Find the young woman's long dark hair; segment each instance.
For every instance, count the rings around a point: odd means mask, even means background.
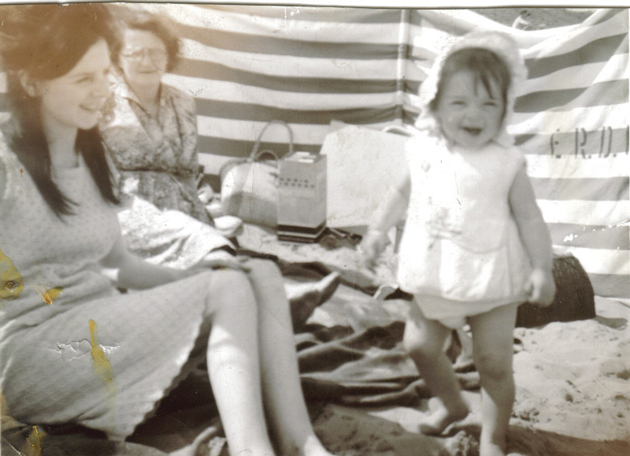
[[[50,80],[67,74],[93,45],[101,39],[105,39],[111,49],[118,49],[115,29],[107,5],[97,4],[73,4],[69,5],[39,5],[4,7],[0,9],[0,51],[3,67],[7,74],[7,95],[13,117],[2,128],[10,148],[17,156],[31,176],[42,196],[52,210],[60,217],[73,214],[72,206],[76,204],[62,192],[52,178],[50,152],[43,128],[41,117],[41,100],[26,93],[19,79],[22,72],[35,80]],[[106,158],[106,151],[97,127],[87,130],[79,130],[75,146],[82,155],[86,164],[104,199],[115,204],[119,202],[114,190],[114,179]]]

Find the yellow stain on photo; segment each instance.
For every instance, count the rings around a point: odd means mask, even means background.
[[[97,375],[104,383],[106,392],[108,394],[111,407],[109,411],[114,427],[115,425],[115,406],[117,389],[112,366],[105,353],[99,341],[96,322],[90,318],[89,324],[91,347],[91,354],[93,359],[95,372]]]
[[[47,289],[44,285],[41,289],[37,286],[33,284],[33,287],[40,295],[42,299],[47,305],[51,305],[57,298],[62,291],[63,291],[63,287],[55,287],[51,289]]]
[[[42,445],[42,441],[46,434],[44,431],[40,432],[36,426],[32,426],[32,430],[28,437],[24,447],[23,453],[28,456],[43,456]]]
[[[9,301],[17,299],[23,291],[24,287],[23,279],[18,270],[10,258],[4,254],[0,248],[0,302]]]
[[[11,415],[10,409],[6,398],[0,389],[0,429],[6,430],[18,428],[23,426],[23,424],[13,418]]]
[[[111,364],[107,358],[105,353],[98,340],[97,326],[94,320],[89,319],[89,323],[91,344],[91,353],[94,363],[95,373],[104,381],[109,384],[113,384],[114,380],[113,371]]]

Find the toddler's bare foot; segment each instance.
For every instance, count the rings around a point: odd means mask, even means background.
[[[468,415],[469,411],[468,407],[463,403],[453,410],[448,410],[445,406],[441,405],[422,420],[419,425],[419,429],[423,434],[436,436],[442,434],[447,427],[453,423],[462,420]]]

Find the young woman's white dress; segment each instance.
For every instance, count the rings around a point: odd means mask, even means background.
[[[115,208],[103,201],[83,161],[77,168],[56,172],[54,179],[66,195],[78,204],[74,209],[77,214],[60,219],[47,206],[26,169],[7,147],[5,139],[0,135],[0,249],[12,262],[24,279],[24,289],[18,299],[3,302],[0,312],[0,345],[1,389],[12,417],[27,423],[44,424],[75,422],[107,432],[112,438],[122,439],[128,436],[193,364],[191,356],[203,359],[205,350],[195,351],[196,344],[205,342],[210,325],[207,308],[208,284],[212,271],[145,291],[121,294],[99,270],[98,262],[109,252],[120,231]],[[61,294],[48,305],[38,292],[62,286]],[[111,380],[98,355],[100,348],[111,368]],[[95,323],[96,332],[90,330],[90,319]]]

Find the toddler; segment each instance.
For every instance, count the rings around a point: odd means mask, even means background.
[[[494,32],[477,32],[464,37],[439,58],[420,91],[422,111],[416,123],[417,133],[409,140],[407,152],[409,165],[407,175],[389,196],[361,245],[365,260],[370,268],[387,243],[386,233],[407,213],[400,248],[398,278],[400,288],[415,295],[403,343],[440,405],[424,417],[419,430],[426,434],[439,435],[452,423],[465,418],[469,412],[443,348],[449,333],[469,323],[473,337],[473,358],[480,377],[482,392],[482,428],[479,453],[483,456],[505,455],[506,436],[515,393],[512,369],[513,333],[518,305],[527,301],[544,306],[551,305],[555,294],[550,235],[535,200],[533,189],[526,173],[524,156],[514,145],[505,128],[514,104],[516,86],[526,77],[526,70],[517,46],[510,37]]]

